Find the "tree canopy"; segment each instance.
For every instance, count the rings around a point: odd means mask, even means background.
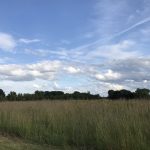
[[[125,89],[119,90],[109,90],[108,92],[108,96],[106,97],[102,97],[98,94],[92,94],[89,92],[83,92],[75,91],[72,93],[65,93],[62,91],[35,91],[33,94],[25,93],[24,94],[20,93],[17,94],[16,92],[12,91],[8,94],[6,95],[4,91],[1,88],[0,91],[0,101],[21,101],[38,100],[97,100],[106,98],[112,100],[120,100],[125,99],[123,100],[140,99],[150,99],[150,90],[148,89],[143,88],[143,89],[138,88],[135,92],[131,92],[131,91]]]
[[[145,89],[138,89],[140,88],[136,89],[136,91],[134,92],[129,91],[124,89],[122,90],[115,91],[113,90],[109,90],[108,93],[108,98],[111,99],[150,99],[150,90],[148,89],[143,88]]]

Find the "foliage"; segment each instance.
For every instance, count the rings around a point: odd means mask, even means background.
[[[5,94],[3,90],[1,88],[0,91],[0,100],[4,100],[5,98]]]
[[[130,91],[123,89],[124,90],[117,91],[109,90],[108,93],[108,97],[111,99],[133,99],[134,98],[134,94]]]
[[[89,92],[83,92],[75,91],[72,93],[65,93],[62,91],[35,91],[33,94],[25,93],[24,94],[20,93],[17,94],[16,92],[12,91],[7,95],[5,95],[5,93],[1,88],[0,90],[0,101],[22,101],[39,100],[94,100],[105,99],[105,97],[102,97],[98,94],[92,94]],[[113,90],[109,90],[108,93],[108,97],[106,97],[106,98],[114,100],[120,99],[118,100],[127,99],[125,100],[137,99],[150,99],[150,90],[148,89],[139,89],[139,88],[134,92],[132,92],[128,90],[124,89],[115,91]]]
[[[0,89],[0,100],[15,101],[21,101],[38,100],[88,100],[93,99],[91,100],[97,99],[95,100],[100,99],[101,99],[100,95],[98,94],[91,94],[90,92],[84,93],[79,92],[75,91],[74,93],[65,93],[61,91],[35,91],[34,94],[24,93],[26,94],[19,93],[18,95],[16,92],[12,91],[7,95],[5,96],[4,90]]]
[[[145,89],[144,87],[144,89],[140,89],[138,88],[135,92],[135,97],[138,98],[142,98],[146,99],[150,98],[150,94],[149,96],[150,90],[149,89]]]
[[[114,100],[118,99],[122,100],[123,99],[128,99],[126,100],[133,99],[142,99],[140,100],[145,99],[150,99],[150,90],[148,89],[143,88],[145,89],[139,89],[139,88],[134,92],[132,92],[124,89],[119,91],[109,90],[108,93],[108,98],[111,99],[116,99]]]

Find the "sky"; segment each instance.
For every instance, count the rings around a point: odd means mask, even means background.
[[[0,88],[6,92],[15,91],[18,93],[32,93],[36,90],[60,90],[66,92],[71,92],[75,91],[97,93],[103,95],[107,95],[107,91],[111,89],[116,90],[125,89],[133,91],[137,88],[150,88],[150,4],[150,0],[95,0],[53,0],[0,0]]]

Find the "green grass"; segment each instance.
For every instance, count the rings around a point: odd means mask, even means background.
[[[0,129],[1,135],[8,135],[12,137],[15,137],[41,145],[48,145],[61,146],[63,150],[67,147],[76,147],[77,149],[112,150],[149,150],[150,146],[150,101],[146,101],[118,101],[114,102],[110,101],[54,101],[20,102],[4,102],[0,103]]]

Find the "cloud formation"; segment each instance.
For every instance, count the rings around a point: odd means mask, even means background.
[[[75,67],[71,66],[67,66],[69,67],[64,67],[64,70],[68,72],[69,73],[74,74],[81,73],[81,72],[80,68]]]
[[[0,32],[0,49],[4,51],[9,51],[9,52],[13,51],[13,50],[17,45],[15,40],[14,37],[9,34],[4,33]]]
[[[8,33],[0,32],[0,79],[5,90],[8,84],[15,86],[15,82],[18,86],[18,87],[22,85],[22,92],[28,85],[32,86],[32,91],[35,89],[43,89],[47,90],[52,89],[68,91],[78,90],[83,91],[89,91],[97,93],[104,93],[109,89],[117,89],[126,88],[132,90],[138,87],[150,87],[150,54],[149,50],[150,36],[150,26],[149,28],[150,20],[150,0],[139,0],[135,1],[127,0],[122,1],[118,0],[97,0],[96,3],[92,0],[94,7],[90,7],[90,15],[85,23],[81,28],[85,28],[81,36],[81,38],[73,32],[69,34],[67,29],[64,34],[64,28],[55,30],[56,35],[52,35],[47,33],[38,32],[39,37],[34,39],[32,35],[37,35],[37,31],[31,34],[31,37],[21,38],[24,36],[14,36]],[[77,31],[77,26],[70,26]],[[45,40],[40,40],[43,36]],[[12,61],[8,58],[12,56]],[[60,31],[63,31],[61,35],[60,37]],[[69,38],[65,35],[71,35]],[[61,39],[70,39],[68,40],[63,40]],[[12,53],[14,51],[17,53]]]
[[[19,39],[20,44],[21,43],[28,44],[40,42],[42,40],[36,39],[28,39],[23,38]]]
[[[95,58],[100,57],[98,58],[114,59],[124,59],[133,57],[137,57],[140,56],[140,52],[137,51],[133,49],[135,44],[135,42],[130,40],[126,40],[122,41],[116,44],[110,44],[109,46],[109,44],[101,46],[96,47],[96,48],[91,51],[88,52],[86,58]]]
[[[58,61],[42,61],[42,62],[31,64],[20,65],[14,64],[0,65],[0,79],[2,80],[19,81],[31,81],[37,79],[51,80],[55,78],[55,74],[58,73],[59,70],[61,66],[61,63]]]

